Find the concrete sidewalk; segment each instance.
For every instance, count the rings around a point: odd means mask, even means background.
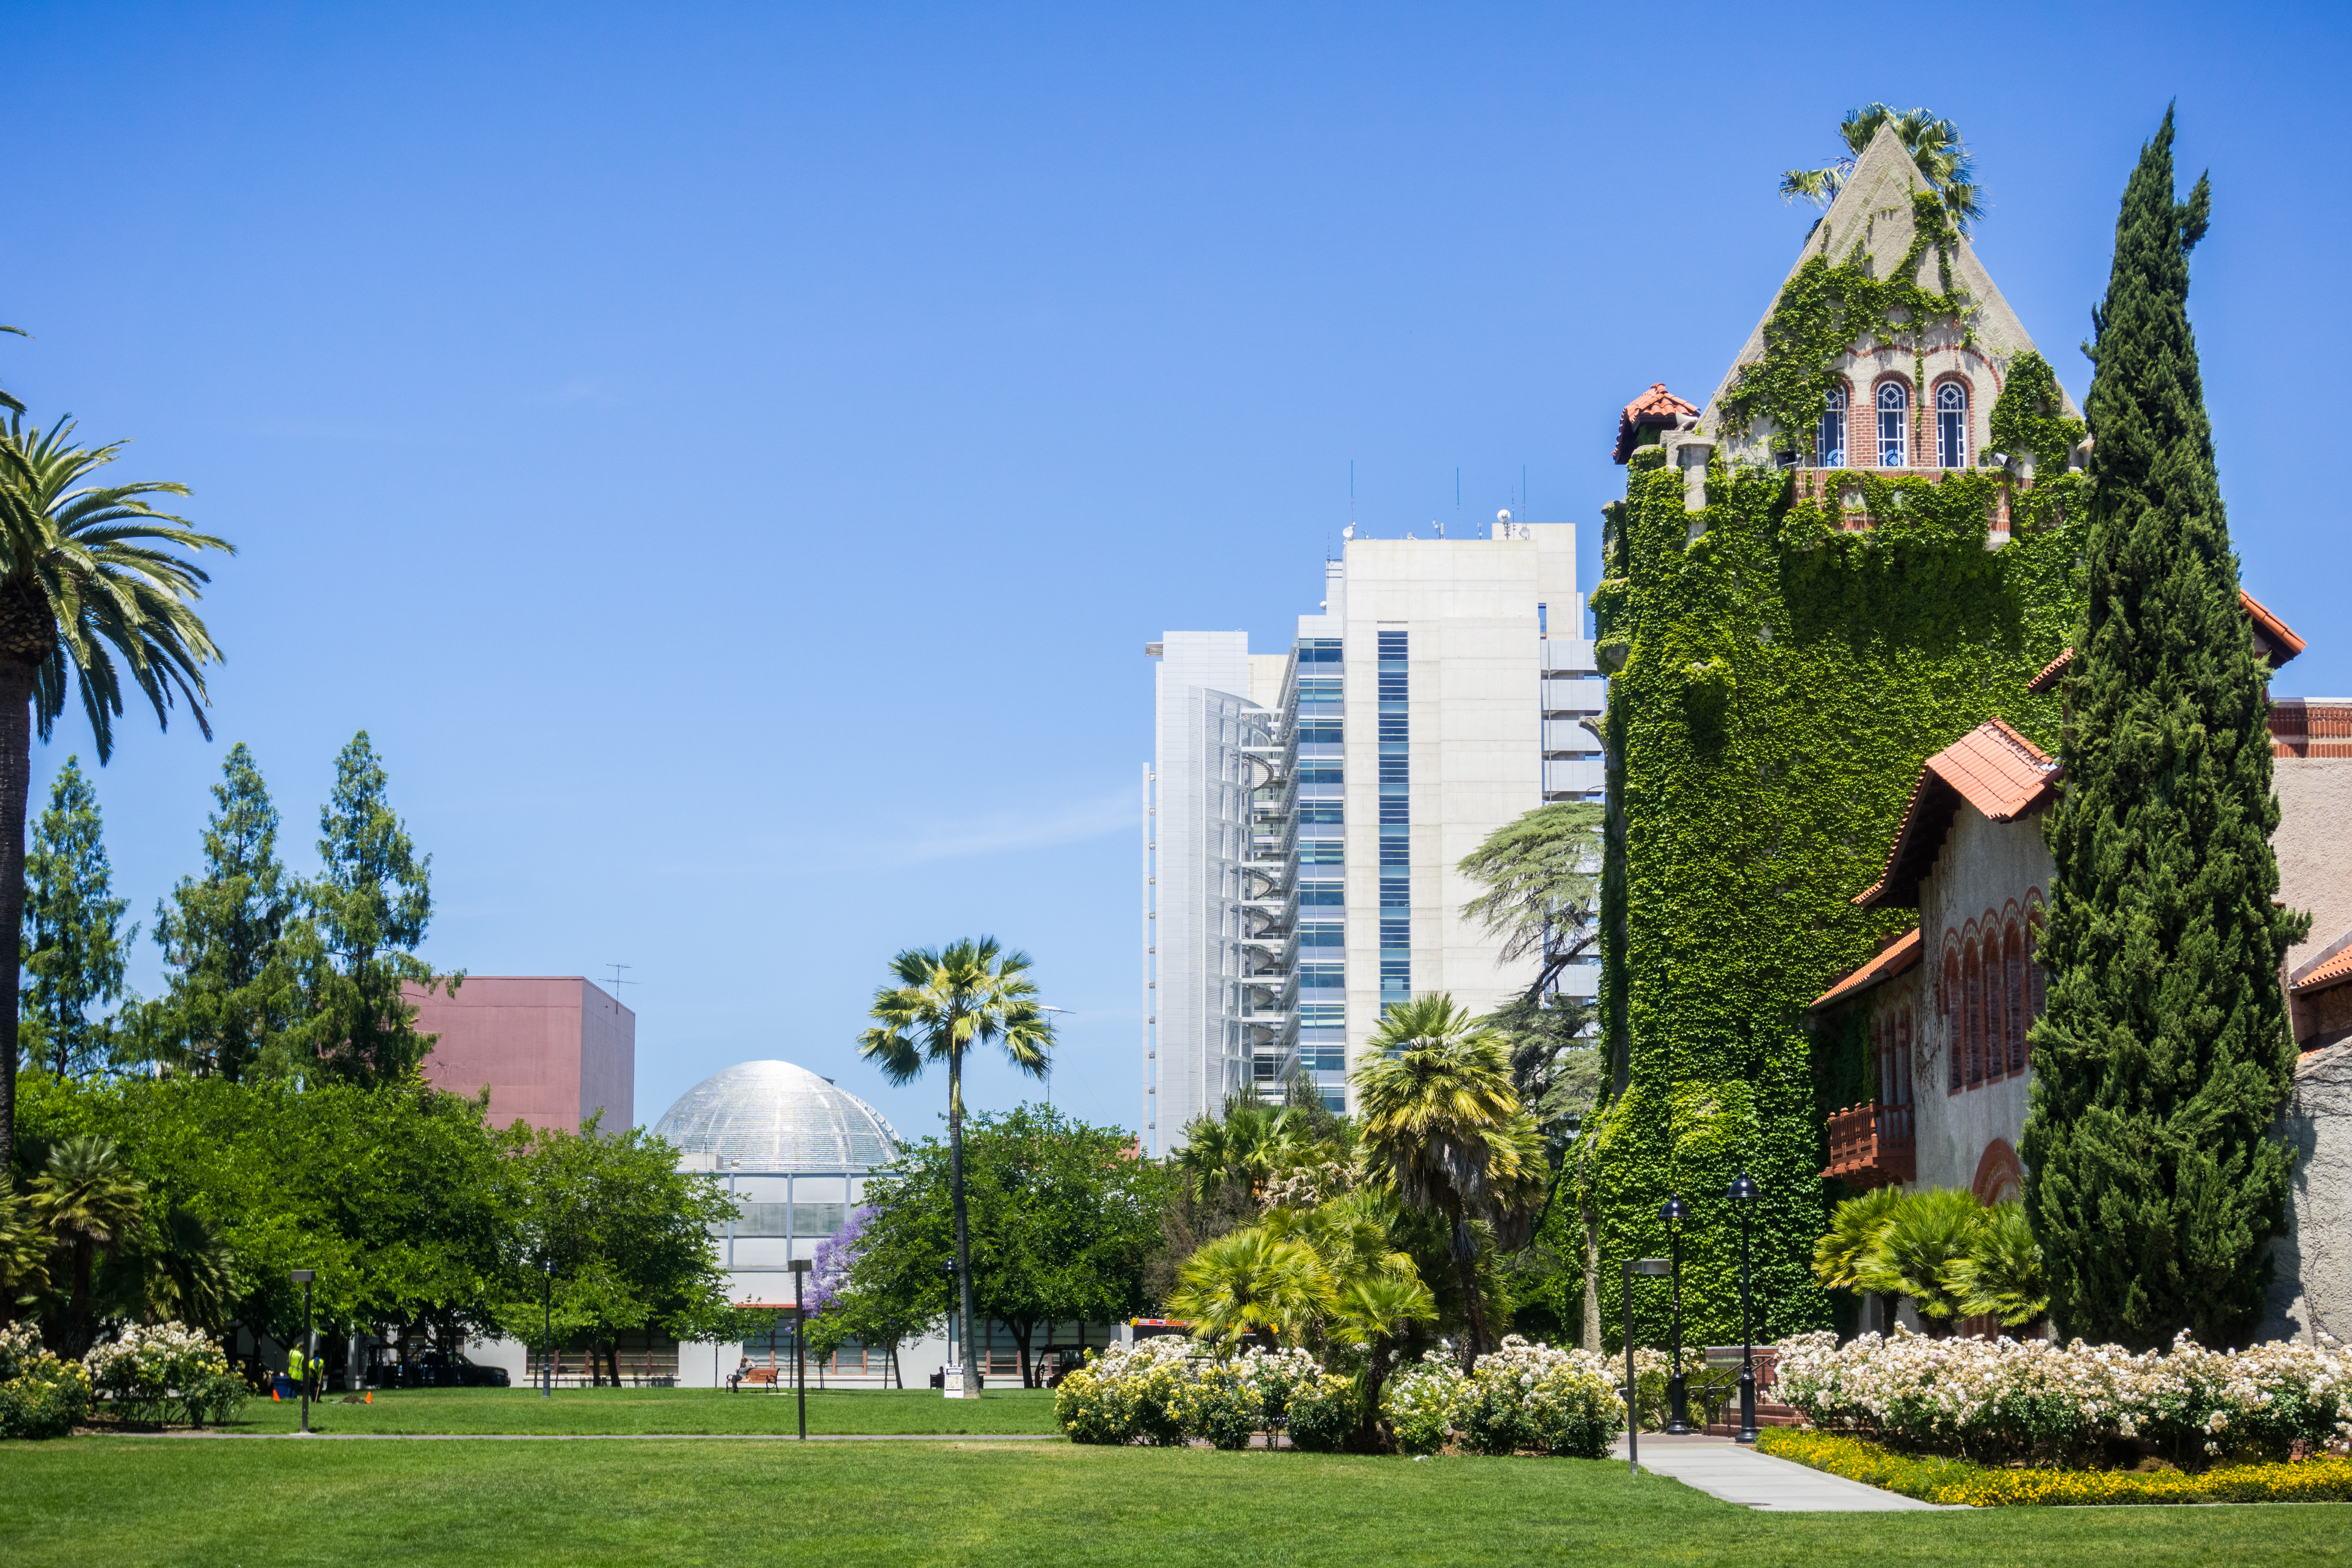
[[[1753,1451],[1725,1437],[1643,1436],[1639,1440],[1639,1459],[1643,1470],[1673,1478],[1726,1501],[1764,1511],[1882,1511],[1934,1510],[1934,1505]],[[1621,1462],[1626,1458],[1626,1444],[1621,1439],[1613,1453]]]

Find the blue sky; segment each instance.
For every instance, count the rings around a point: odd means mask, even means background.
[[[889,1089],[855,1058],[866,1002],[895,949],[986,930],[1034,951],[1050,999],[1071,1009],[1056,1101],[1130,1125],[1139,1101],[1136,786],[1150,745],[1147,641],[1167,627],[1246,627],[1271,649],[1318,595],[1320,554],[1349,516],[1384,536],[1463,512],[1588,524],[1622,483],[1606,459],[1618,406],[1654,381],[1703,396],[1764,308],[1811,220],[1772,195],[1780,170],[1829,157],[1839,114],[1869,99],[1925,104],[1961,123],[1991,197],[1979,253],[2077,396],[2121,190],[2140,143],[2177,96],[2184,176],[2210,165],[2217,195],[2191,299],[2245,581],[2313,642],[2281,693],[2352,692],[2352,637],[2341,637],[2343,422],[2327,415],[2352,327],[2326,304],[2351,238],[2336,111],[2352,31],[2340,7],[1977,6],[1937,19],[1791,6],[1580,7],[59,6],[6,7],[14,166],[0,279],[0,383],[97,438],[137,437],[117,473],[190,483],[189,516],[238,542],[205,607],[230,657],[215,679],[216,742],[135,723],[98,782],[121,887],[141,917],[186,871],[226,742],[255,747],[304,868],[336,748],[366,727],[436,880],[431,958],[481,973],[631,971],[642,1118],[729,1062],[779,1055],[838,1078],[912,1131],[932,1128],[943,1085]],[[70,721],[37,761],[37,785],[87,735]],[[1023,1087],[983,1067],[974,1102],[1009,1106]],[[143,933],[135,982],[161,986]]]

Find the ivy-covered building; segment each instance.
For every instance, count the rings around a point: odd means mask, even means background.
[[[1877,878],[1927,759],[1993,721],[2029,747],[2056,753],[2059,700],[2028,685],[2064,647],[2076,618],[2084,426],[2049,365],[1892,132],[1884,130],[1861,157],[1712,397],[1690,415],[1649,394],[1620,426],[1627,495],[1607,510],[1602,582],[1593,595],[1599,663],[1612,677],[1607,728],[1612,806],[1603,900],[1602,1024],[1612,1059],[1589,1200],[1603,1262],[1666,1251],[1661,1205],[1676,1194],[1695,1211],[1683,1226],[1685,1336],[1725,1342],[1738,1336],[1738,1215],[1724,1192],[1743,1169],[1758,1182],[1756,1289],[1768,1334],[1832,1325],[1835,1310],[1807,1265],[1841,1184],[1825,1176],[1829,1113],[1875,1098],[1870,1048],[1825,1048],[1803,1025],[1807,1005],[1905,935],[1916,916],[1853,901]],[[1643,1337],[1663,1331],[1664,1292],[1635,1300]],[[1617,1270],[1603,1267],[1604,1321],[1618,1321]]]

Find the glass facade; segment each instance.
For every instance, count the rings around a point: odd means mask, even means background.
[[[1410,743],[1408,634],[1399,629],[1377,632],[1378,723],[1380,991],[1381,1011],[1412,996],[1411,910]]]

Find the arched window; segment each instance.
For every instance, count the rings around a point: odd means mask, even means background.
[[[1957,942],[1947,942],[1943,980],[1939,987],[1938,1005],[1944,1046],[1948,1058],[1948,1089],[1957,1092],[1963,1085],[1962,1049],[1962,1032],[1958,1018],[1961,986],[1960,963]]]
[[[2029,1021],[2037,1020],[2046,1013],[2046,970],[2039,958],[2039,947],[2043,932],[2043,913],[2037,905],[2030,909],[2027,920],[2027,1003]]]
[[[1824,468],[1839,468],[1846,466],[1846,426],[1849,404],[1845,387],[1841,384],[1831,387],[1816,435],[1816,466]]]
[[[2006,1054],[2005,1008],[2002,1000],[2003,973],[1997,918],[1989,914],[1984,923],[1982,1001],[1984,1015],[1982,1066],[1977,1076],[1977,1081],[1993,1081],[2003,1075]]]
[[[1880,384],[1875,395],[1877,413],[1879,465],[1884,468],[1901,468],[1907,465],[1908,427],[1908,389],[1899,381],[1890,380]]]
[[[2027,1011],[2027,984],[2023,939],[2019,923],[2012,919],[2005,927],[2003,942],[2003,963],[2008,1021],[2006,1039],[2008,1071],[2021,1074],[2027,1066],[2026,1031],[2030,1022]]]
[[[1968,461],[1968,395],[1966,387],[1958,382],[1946,382],[1937,390],[1936,400],[1938,466],[1947,468],[1965,468]]]
[[[1897,1015],[1895,1028],[1895,1090],[1889,1103],[1907,1106],[1912,1103],[1913,1094],[1912,1067],[1912,1027],[1913,1007],[1907,1002]]]
[[[1966,1082],[1970,1088],[1982,1083],[1984,1077],[1985,1017],[1982,965],[1979,945],[1971,939],[1963,954],[1964,988],[1963,1009]]]

